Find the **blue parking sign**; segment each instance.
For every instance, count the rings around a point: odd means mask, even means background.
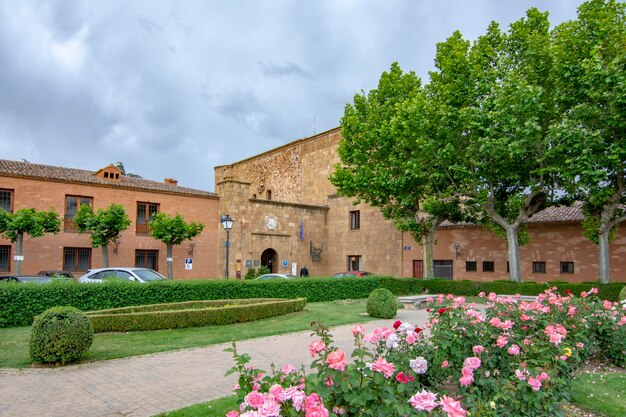
[[[193,268],[193,262],[192,258],[186,258],[185,261],[185,269],[188,270],[192,270]]]

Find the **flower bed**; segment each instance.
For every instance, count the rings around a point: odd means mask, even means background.
[[[301,298],[297,299],[249,299],[227,300],[211,300],[145,305],[87,312],[87,316],[91,321],[95,332],[124,331],[153,330],[238,323],[286,314],[302,310],[306,304],[306,299]]]
[[[598,299],[595,288],[576,297],[566,290],[561,296],[552,288],[538,295],[536,301],[524,301],[515,296],[499,297],[492,293],[487,298],[483,313],[477,305],[466,303],[463,297],[439,295],[430,300],[428,327],[430,338],[412,324],[396,322],[388,328],[379,328],[366,335],[361,325],[353,327],[355,346],[349,362],[346,353],[335,347],[327,328],[318,323],[315,329],[316,337],[309,346],[314,374],[308,376],[289,365],[268,374],[249,365],[250,357],[231,349],[237,363],[228,373],[239,373],[239,382],[235,389],[241,400],[240,409],[229,412],[227,417],[298,416],[398,416],[409,415],[462,417],[470,414],[474,416],[562,416],[559,404],[566,399],[573,372],[592,357],[600,357],[621,366],[626,365],[626,305]]]

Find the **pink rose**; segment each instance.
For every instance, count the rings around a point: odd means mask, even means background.
[[[327,409],[322,405],[324,404],[318,404],[311,407],[307,407],[305,417],[328,417],[329,413]]]
[[[285,375],[289,374],[295,371],[295,367],[289,364],[287,364],[281,368],[281,373],[283,373]]]
[[[448,413],[448,417],[466,417],[467,413],[461,406],[460,402],[453,399],[453,398],[443,395],[439,403],[445,412]]]
[[[376,372],[381,372],[387,378],[391,377],[395,371],[395,367],[393,363],[389,363],[383,358],[379,356],[371,365],[371,369]]]
[[[475,354],[479,354],[483,352],[484,351],[484,347],[481,345],[477,345],[473,347],[473,351]]]
[[[499,348],[503,348],[508,342],[508,338],[504,336],[499,336],[497,339],[496,344]]]
[[[481,366],[481,362],[480,358],[476,357],[467,357],[464,361],[464,367],[467,367],[473,370],[477,369]]]
[[[603,308],[606,310],[611,310],[612,306],[612,303],[608,300],[604,300],[603,304]]]
[[[462,370],[462,376],[459,380],[461,386],[466,386],[471,384],[474,380],[473,372],[471,368],[467,367],[463,367]]]
[[[281,397],[284,390],[284,389],[281,385],[277,384],[275,384],[270,387],[269,392],[271,394],[276,398],[277,398]]]
[[[261,415],[270,417],[276,417],[280,415],[280,405],[275,399],[270,396],[267,396],[264,403],[258,408],[258,411]]]
[[[364,328],[361,324],[358,324],[352,328],[352,334],[355,335],[355,336],[363,333],[365,329]]]
[[[513,344],[508,350],[508,353],[512,355],[517,355],[520,353],[520,349],[518,345],[517,344]]]
[[[415,343],[417,340],[417,334],[413,332],[412,332],[408,334],[407,333],[406,340],[407,344],[411,345]]]
[[[539,391],[542,385],[540,380],[534,377],[529,377],[528,380],[528,382],[534,391]]]
[[[526,380],[526,376],[527,372],[524,370],[517,369],[515,372],[516,376],[518,379],[523,381]]]
[[[301,390],[298,390],[292,395],[291,400],[293,405],[296,410],[296,411],[300,411],[304,408],[306,396],[305,392]]]
[[[449,367],[449,362],[446,360],[445,359],[442,363],[441,367],[444,368],[444,369]]]
[[[347,364],[346,357],[345,353],[339,349],[335,349],[334,351],[329,354],[326,359],[329,366],[329,368],[344,371]]]
[[[422,392],[417,393],[411,397],[408,401],[415,409],[429,412],[436,408],[438,405],[436,401],[437,399],[437,394],[432,393],[422,389]]]
[[[259,407],[263,404],[265,400],[265,396],[257,391],[251,391],[244,399],[244,403],[255,409]]]
[[[308,348],[311,355],[311,357],[315,357],[316,354],[327,349],[323,341],[321,340],[316,340],[312,341]]]
[[[237,417],[239,416],[239,412],[235,411],[237,410],[233,410],[229,412],[226,415],[226,417]]]

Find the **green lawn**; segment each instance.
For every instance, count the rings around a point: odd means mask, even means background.
[[[232,341],[235,334],[235,341],[305,330],[309,330],[311,321],[321,321],[328,326],[370,321],[373,318],[359,314],[365,312],[365,300],[352,301],[309,303],[302,312],[245,323],[225,326],[202,327],[144,332],[104,333],[94,335],[94,343],[81,362],[96,361],[188,348],[204,346]],[[30,366],[28,343],[30,335],[30,327],[0,329],[0,367],[21,368]]]
[[[599,412],[609,417],[622,417],[626,416],[626,372],[599,372],[589,373],[585,372],[577,376],[574,381],[571,393],[571,402],[582,407]]]

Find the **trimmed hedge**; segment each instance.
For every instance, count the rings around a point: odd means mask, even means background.
[[[88,312],[87,316],[93,325],[94,332],[127,331],[138,331],[221,325],[251,321],[295,312],[302,311],[306,304],[306,300],[302,298],[288,300],[282,299],[213,300],[196,301],[127,307]]]
[[[168,281],[147,284],[113,282],[101,284],[81,284],[73,282],[61,282],[43,285],[19,284],[0,284],[0,327],[26,326],[31,324],[34,317],[50,307],[68,305],[87,311],[139,305],[201,300],[245,299],[252,298],[306,298],[308,302],[331,301],[345,299],[366,299],[375,288],[386,288],[396,295],[420,294],[426,290],[430,293],[454,293],[460,295],[476,295],[482,291],[503,294],[516,294],[535,295],[547,289],[552,284],[530,283],[518,284],[506,281],[477,282],[473,281],[429,280],[410,278],[397,278],[376,276],[365,278],[311,278],[274,282],[260,281],[218,280]],[[557,283],[560,292],[569,289],[575,294],[597,287],[601,298],[617,301],[621,289],[626,283],[602,284],[595,283],[579,284]]]
[[[48,309],[36,317],[32,326],[29,347],[30,356],[33,361],[43,363],[56,363],[67,364],[79,360],[92,344],[94,331],[90,322],[85,313],[73,307],[60,306]]]

